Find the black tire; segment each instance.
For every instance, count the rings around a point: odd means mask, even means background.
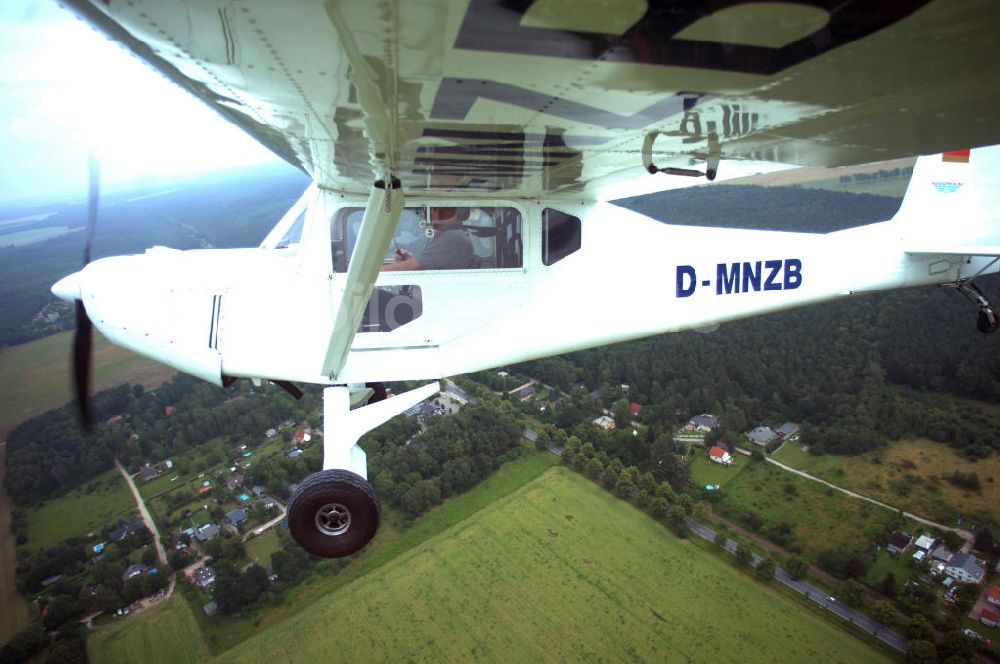
[[[977,329],[984,334],[993,333],[1000,327],[1000,321],[992,310],[980,309],[977,318]]]
[[[306,551],[318,557],[330,558],[347,556],[363,548],[375,535],[379,526],[381,513],[380,501],[371,484],[357,474],[346,470],[332,469],[315,473],[307,477],[294,492],[289,502],[286,520],[293,539]]]

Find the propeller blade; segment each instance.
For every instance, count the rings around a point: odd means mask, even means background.
[[[76,329],[73,348],[73,367],[75,394],[79,415],[84,432],[89,434],[93,431],[94,425],[90,402],[91,373],[93,338],[93,326],[82,300],[82,294],[77,283],[76,318]],[[100,190],[100,164],[93,154],[88,153],[88,164],[89,187],[88,192],[88,211],[83,260],[83,267],[91,261],[91,248],[97,220]]]
[[[82,301],[76,300],[76,329],[73,348],[73,364],[75,395],[79,414],[82,426],[86,433],[92,432],[94,424],[90,406],[90,387],[92,352],[92,323],[87,314]]]

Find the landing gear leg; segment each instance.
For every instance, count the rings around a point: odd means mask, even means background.
[[[978,308],[977,321],[976,325],[978,330],[983,333],[994,333],[1000,326],[1000,319],[996,309],[980,290],[970,281],[962,281],[955,285],[966,297],[976,304]]]
[[[308,477],[297,487],[288,504],[287,524],[293,539],[308,552],[319,557],[340,557],[349,555],[361,549],[374,537],[380,522],[381,506],[378,496],[367,479],[367,464],[365,452],[356,444],[361,436],[439,391],[439,385],[435,382],[397,396],[350,410],[350,388],[345,385],[327,387],[324,391],[324,455],[323,470]]]

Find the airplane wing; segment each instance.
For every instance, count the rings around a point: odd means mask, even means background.
[[[1000,125],[993,116],[1000,105],[1000,86],[991,84],[1000,65],[1000,4],[991,0],[812,0],[790,3],[706,0],[585,2],[577,0],[376,0],[357,2],[330,0],[203,0],[68,0],[79,14],[317,181],[322,188],[361,193],[389,173],[409,192],[424,190],[501,197],[576,195],[598,198],[610,188],[646,173],[646,166],[702,171],[717,162],[721,174],[755,163],[837,166],[1000,143]]]

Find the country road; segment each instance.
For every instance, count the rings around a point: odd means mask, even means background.
[[[159,531],[140,494],[131,476],[116,457],[115,462],[116,467],[127,483],[134,497],[144,522],[146,526],[153,535],[154,542],[157,552],[160,564],[164,566],[167,564],[167,558],[165,550],[161,542]]]
[[[894,512],[901,511],[897,508],[887,504],[831,483],[827,481],[777,461],[767,455],[766,461],[785,470],[838,491],[850,497],[862,500]],[[969,549],[974,542],[974,535],[968,531],[938,523],[911,513],[902,511],[903,515],[908,518],[922,524],[942,530],[955,532],[965,540]]]

